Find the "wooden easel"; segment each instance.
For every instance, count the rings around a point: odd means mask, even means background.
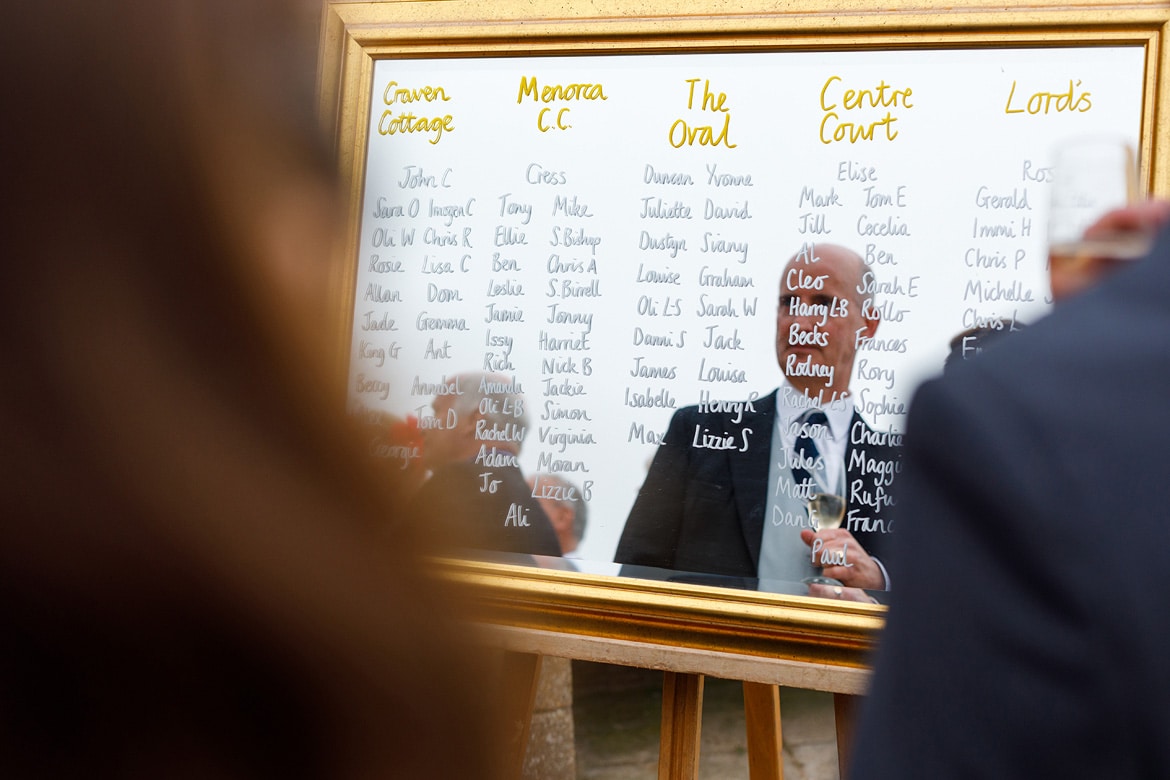
[[[698,780],[701,726],[705,674],[666,670],[663,682],[658,780]],[[782,731],[779,684],[744,680],[743,689],[750,780],[783,780]],[[505,715],[507,748],[506,777],[520,780],[542,658],[534,653],[508,652],[503,671],[503,690],[510,692]],[[845,778],[858,695],[837,693],[834,697],[840,775]]]

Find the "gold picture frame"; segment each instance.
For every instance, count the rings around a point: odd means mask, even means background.
[[[1142,47],[1145,57],[1140,149],[1142,179],[1151,193],[1170,195],[1170,101],[1165,100],[1170,6],[1167,2],[1103,2],[1080,6],[1042,0],[1011,9],[990,0],[973,0],[941,10],[922,0],[879,4],[862,0],[799,1],[780,4],[758,0],[541,0],[516,4],[491,0],[386,0],[382,2],[326,2],[323,11],[319,75],[321,117],[337,149],[337,161],[350,203],[347,239],[332,268],[331,307],[336,313],[339,376],[344,377],[352,325],[365,151],[374,62],[384,58],[448,58],[595,53],[794,51],[1129,45]],[[883,623],[884,607],[681,584],[635,580],[532,567],[465,561],[444,561],[441,571],[469,588],[503,642],[511,649],[711,674],[711,658],[718,658],[730,677],[847,693],[864,690],[866,664]]]

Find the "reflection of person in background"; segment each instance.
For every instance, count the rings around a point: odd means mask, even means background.
[[[560,475],[541,473],[529,478],[528,482],[532,495],[536,496],[550,521],[559,541],[563,557],[568,558],[580,558],[577,548],[585,532],[587,521],[587,504],[583,495],[577,485]]]
[[[423,437],[423,463],[432,473],[410,502],[410,512],[416,522],[446,529],[451,542],[458,547],[539,555],[560,556],[560,544],[544,511],[532,495],[519,467],[519,453],[529,425],[525,400],[510,377],[485,373],[464,373],[447,382],[450,393],[436,396],[431,405],[434,416],[424,416],[418,420]]]
[[[468,630],[450,617],[461,609],[419,555],[435,548],[420,528],[386,540],[385,519],[397,513],[340,408],[327,404],[333,364],[319,348],[314,272],[330,254],[335,225],[331,158],[316,135],[312,42],[299,44],[292,4],[276,0],[110,0],[100,3],[63,0],[23,5],[0,25],[0,102],[5,113],[0,165],[10,197],[0,215],[0,333],[4,363],[0,392],[0,778],[264,778],[481,777],[488,749],[481,677],[471,674],[459,637]]]
[[[411,416],[404,419],[383,411],[371,409],[359,409],[352,414],[360,425],[367,452],[374,463],[384,465],[383,474],[388,486],[397,495],[408,497],[420,486],[426,476],[422,457],[423,445],[417,418]]]
[[[1024,325],[1013,318],[1000,318],[992,323],[969,328],[955,335],[948,344],[949,351],[944,363],[944,371],[949,371],[955,366],[980,354],[1007,335],[1023,329]]]
[[[807,246],[787,263],[782,273],[776,327],[776,358],[785,377],[778,389],[767,396],[734,403],[708,402],[676,411],[630,514],[615,554],[616,562],[698,572],[793,581],[812,574],[811,551],[842,555],[846,565],[826,566],[824,573],[850,586],[879,589],[889,585],[884,566],[869,554],[884,551],[891,481],[898,462],[890,434],[873,431],[855,410],[850,385],[857,349],[875,335],[880,319],[872,297],[873,275],[858,254],[837,245]],[[819,488],[846,497],[846,520],[840,529],[813,531],[805,507],[809,494]],[[806,436],[811,436],[816,451],[797,447]]]
[[[905,469],[899,484],[898,580],[852,759],[853,778],[972,777],[1004,779],[1048,777],[1170,778],[1170,682],[1165,653],[1170,644],[1170,612],[1166,610],[1165,573],[1170,567],[1166,450],[1170,435],[1170,231],[1163,231],[1149,259],[1121,262],[1074,295],[1062,297],[1050,315],[916,392],[907,420]],[[1170,210],[1165,202],[1128,209],[1107,218],[1118,225],[1160,211],[1164,223]]]

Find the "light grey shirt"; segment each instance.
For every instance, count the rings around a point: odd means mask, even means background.
[[[793,448],[802,426],[800,417],[819,408],[806,403],[807,397],[784,382],[777,393],[777,409],[771,441],[768,484],[769,488],[758,570],[758,578],[797,582],[820,571],[812,565],[809,548],[799,537],[802,528],[811,528],[807,508],[810,486],[798,484],[792,473],[792,466],[798,459]],[[821,491],[833,486],[838,495],[844,495],[844,460],[853,405],[850,397],[821,408],[828,420],[828,426],[811,432],[820,456],[808,471]]]

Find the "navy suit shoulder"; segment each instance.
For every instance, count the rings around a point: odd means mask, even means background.
[[[1165,523],[1165,442],[1170,435],[1170,306],[1170,237],[1164,234],[1153,257],[1118,274],[945,377],[923,386],[912,401],[905,442],[905,469],[900,477],[897,545],[901,568],[851,766],[853,779],[964,776],[1002,779],[1059,776],[1129,778],[1170,776],[1170,716],[1164,706],[1170,695],[1165,649],[1170,643],[1164,572],[1170,569],[1170,524]]]

